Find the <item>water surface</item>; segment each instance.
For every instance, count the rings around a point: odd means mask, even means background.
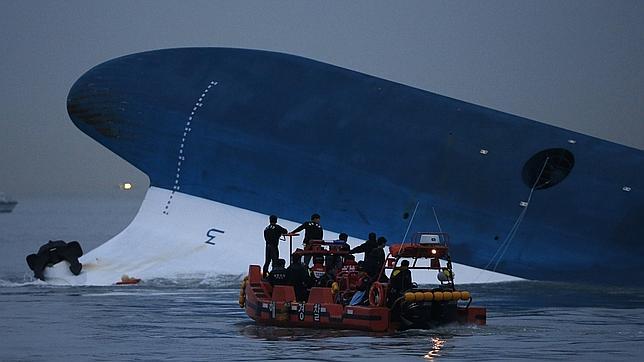
[[[225,280],[200,278],[152,280],[136,286],[82,287],[49,286],[34,280],[23,258],[49,239],[79,240],[87,252],[119,232],[133,217],[141,200],[118,199],[40,199],[21,202],[12,214],[0,214],[0,241],[5,255],[0,264],[0,361],[109,361],[122,360],[233,361],[296,360],[319,361],[430,360],[473,361],[524,360],[580,360],[587,361],[640,360],[639,346],[644,345],[644,290],[639,288],[598,287],[569,284],[538,282],[518,282],[463,286],[472,292],[476,304],[488,307],[488,326],[466,326],[450,325],[429,331],[415,330],[392,334],[379,334],[351,331],[295,329],[257,326],[237,305],[238,285]]]

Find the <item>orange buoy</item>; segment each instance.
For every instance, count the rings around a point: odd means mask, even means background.
[[[434,300],[437,301],[442,301],[443,299],[443,293],[439,291],[433,293],[434,297]]]
[[[119,285],[130,285],[137,284],[142,280],[138,278],[134,278],[127,276],[129,275],[124,275],[120,278],[122,279],[114,284]]]

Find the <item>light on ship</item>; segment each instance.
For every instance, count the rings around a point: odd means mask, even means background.
[[[133,188],[133,184],[129,182],[124,182],[120,184],[120,188],[125,191],[128,191],[132,189]]]

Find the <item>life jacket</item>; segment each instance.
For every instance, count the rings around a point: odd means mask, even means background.
[[[346,259],[348,260],[345,260],[341,269],[341,272],[355,272],[358,264],[357,263],[355,260]]]
[[[326,269],[323,264],[317,263],[316,265],[315,263],[311,269],[311,271],[313,276],[316,280],[322,278],[326,273]]]
[[[268,278],[271,285],[284,285],[288,284],[288,280],[287,271],[284,267],[275,267],[269,274]]]

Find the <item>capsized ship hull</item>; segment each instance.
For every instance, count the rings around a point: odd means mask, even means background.
[[[165,214],[159,211],[159,207],[165,204],[170,191],[152,186],[148,191],[134,220],[120,233],[108,241],[79,258],[83,266],[80,275],[73,275],[66,260],[43,270],[46,283],[64,285],[113,285],[122,282],[123,276],[148,282],[152,279],[186,279],[210,285],[235,286],[248,272],[248,264],[263,262],[265,243],[261,234],[269,219],[266,215],[179,192],[173,193],[173,214]],[[491,272],[484,272],[462,265],[454,265],[454,269],[460,280],[481,283],[493,281],[510,281],[518,278]],[[419,283],[436,283],[435,276],[419,274],[414,279]],[[281,242],[279,246],[281,257],[288,258],[289,243]],[[281,219],[279,224],[291,230],[300,225],[293,221]],[[338,234],[327,229],[324,236],[329,239],[337,238]],[[361,241],[351,237],[348,241],[356,245]],[[293,248],[302,247],[300,242],[294,242]]]
[[[84,132],[147,174],[153,187],[165,193],[151,209],[160,221],[193,215],[200,210],[181,211],[179,193],[266,215],[276,214],[285,219],[305,221],[312,212],[320,213],[325,228],[363,238],[371,230],[392,240],[401,240],[413,215],[410,233],[437,228],[433,207],[443,228],[452,234],[451,248],[456,262],[530,279],[643,285],[644,273],[640,261],[644,255],[644,204],[642,175],[644,153],[639,150],[301,57],[265,51],[221,48],[187,48],[152,51],[121,57],[96,66],[81,77],[70,90],[66,107],[73,122]],[[176,234],[190,233],[178,226]]]

